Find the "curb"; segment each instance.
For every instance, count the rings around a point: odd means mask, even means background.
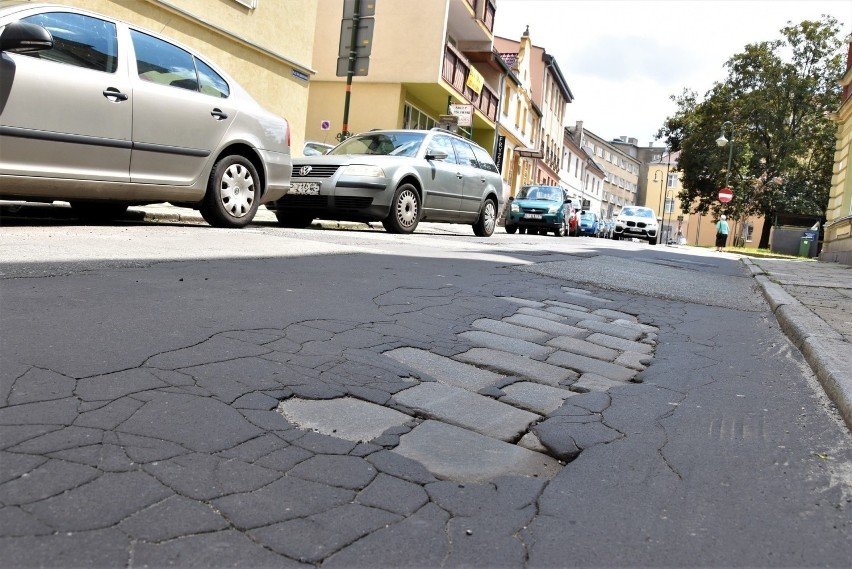
[[[749,268],[760,287],[782,329],[791,341],[800,351],[816,375],[825,392],[837,407],[848,427],[852,430],[852,356],[850,356],[850,344],[839,334],[820,318],[786,291],[782,286],[772,282],[762,270],[744,257],[741,261]]]

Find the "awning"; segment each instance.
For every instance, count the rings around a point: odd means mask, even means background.
[[[541,150],[534,148],[526,147],[521,148],[515,148],[514,151],[517,154],[522,157],[533,158],[542,158],[543,154]]]

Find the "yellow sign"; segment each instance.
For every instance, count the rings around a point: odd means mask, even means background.
[[[468,75],[466,82],[466,86],[470,88],[474,92],[478,95],[480,94],[484,83],[484,79],[482,75],[474,68],[470,67]]]

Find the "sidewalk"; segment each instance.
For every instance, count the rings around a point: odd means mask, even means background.
[[[852,267],[841,264],[808,261],[743,258],[743,262],[753,273],[784,332],[799,349],[815,373],[826,392],[838,408],[847,425],[852,429]]]

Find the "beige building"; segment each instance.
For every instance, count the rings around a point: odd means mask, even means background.
[[[637,197],[640,168],[640,161],[623,149],[584,128],[582,121],[578,121],[574,127],[568,127],[571,135],[582,147],[587,148],[595,160],[606,172],[603,189],[601,196],[601,215],[605,218],[615,217],[626,205],[638,205]],[[635,146],[635,139],[630,139],[631,143]]]
[[[291,126],[291,145],[294,154],[299,154],[304,138],[304,118],[307,112],[309,78],[314,73],[311,67],[314,26],[317,11],[316,0],[288,2],[246,0],[99,0],[51,0],[55,3],[65,4],[115,17],[171,38],[203,54],[213,63],[226,71],[266,108],[286,118]]]
[[[850,36],[849,50],[847,57],[847,70],[840,82],[843,88],[840,108],[835,115],[837,126],[837,139],[832,184],[826,211],[826,222],[823,245],[820,260],[842,263],[852,265],[852,178],[849,174],[849,162],[852,157],[852,36]]]
[[[565,128],[560,173],[560,181],[563,187],[567,189],[570,196],[583,201],[588,201],[588,210],[600,214],[605,220],[602,209],[602,199],[604,182],[607,174],[606,170],[596,161],[590,148],[581,146],[575,139],[570,129]]]
[[[493,38],[495,49],[502,54],[515,53],[528,59],[530,68],[532,102],[540,110],[541,118],[538,132],[535,138],[542,157],[535,162],[532,182],[550,185],[559,185],[564,133],[567,106],[574,98],[554,57],[546,52],[544,48],[532,45],[528,27],[519,41],[498,37]]]
[[[380,128],[431,128],[438,125],[441,116],[448,114],[450,104],[472,104],[472,126],[459,129],[490,152],[494,147],[498,106],[498,88],[502,71],[492,50],[494,20],[496,5],[495,0],[419,0],[415,2],[399,1],[376,2],[371,49],[366,76],[354,76],[351,89],[348,131],[354,133]],[[336,134],[342,131],[347,77],[337,75],[343,0],[318,0],[312,65],[317,73],[311,81],[306,128],[308,138],[334,143]],[[331,124],[328,130],[323,130],[324,120]]]

